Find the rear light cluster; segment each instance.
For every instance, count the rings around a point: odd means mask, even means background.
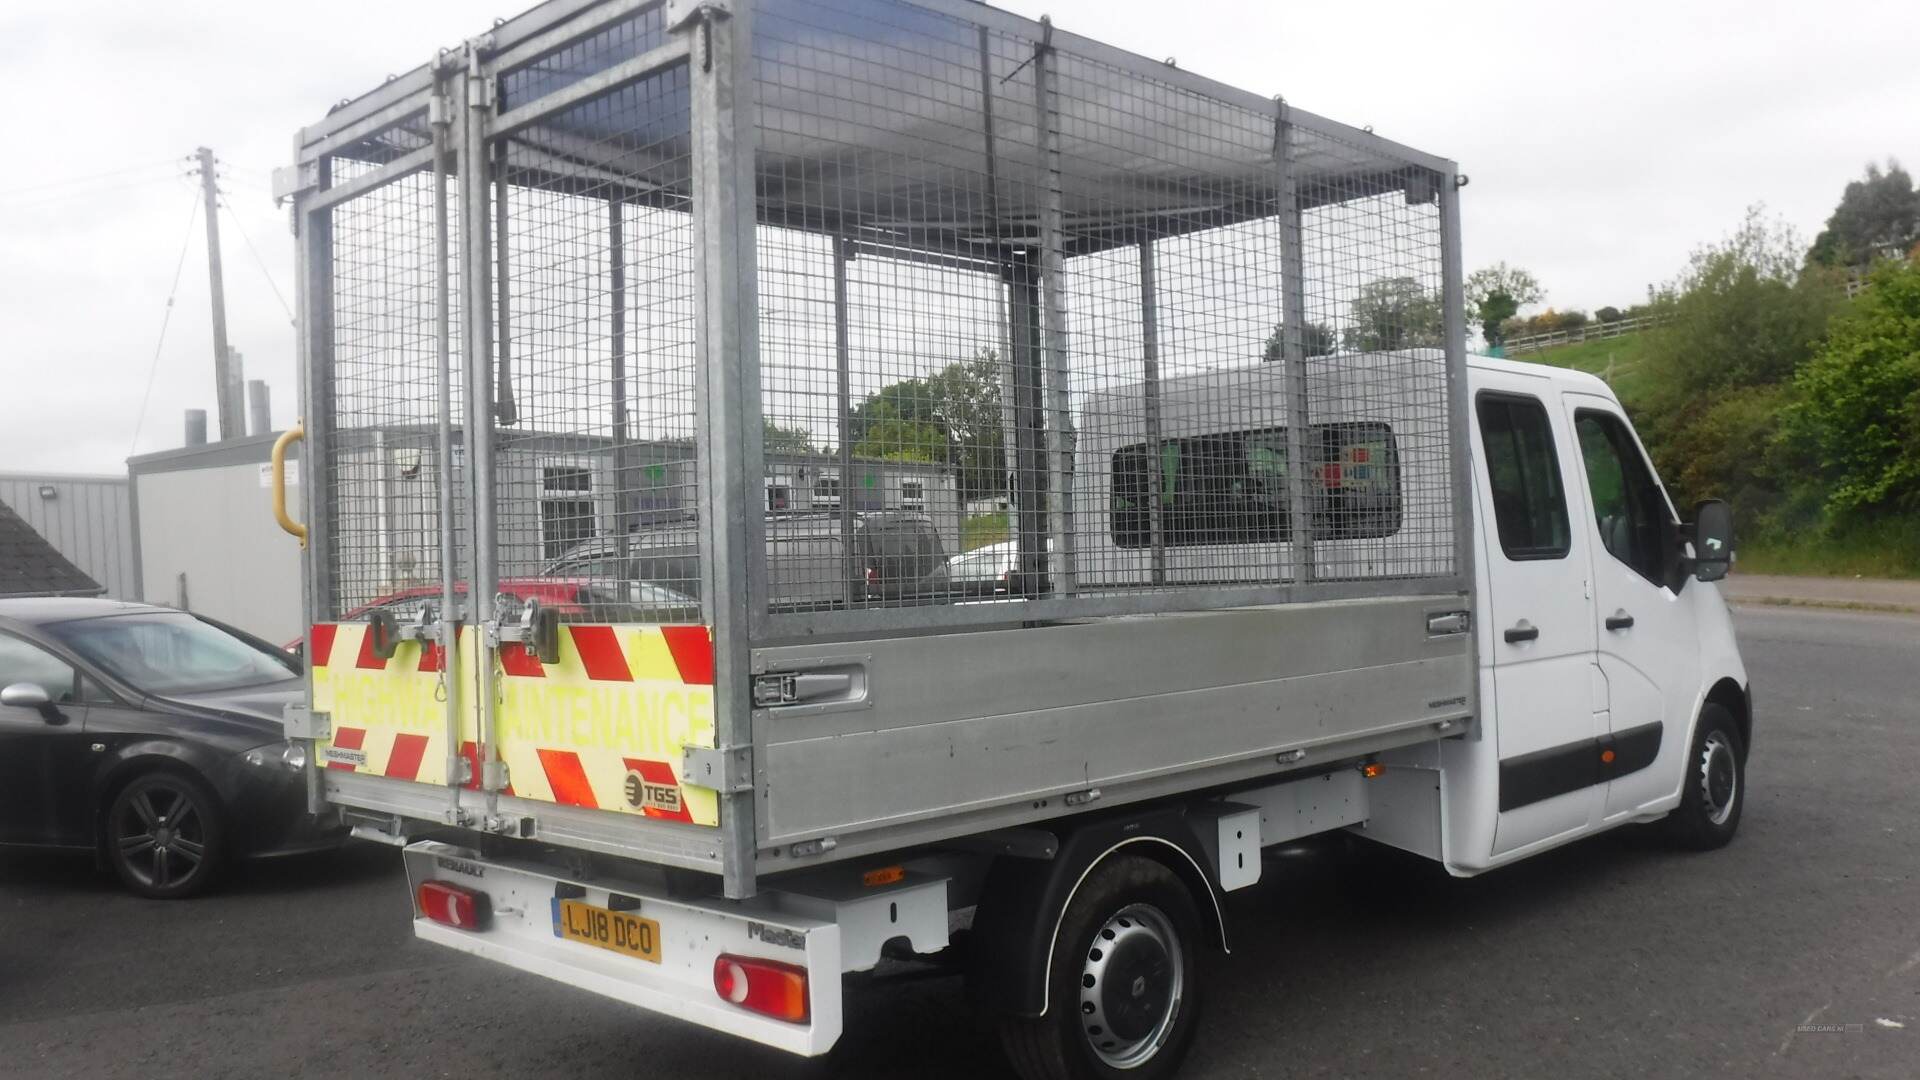
[[[714,989],[722,999],[751,1011],[780,1020],[799,1023],[808,1022],[810,1011],[806,969],[793,965],[757,958],[723,955],[716,959],[713,971]]]
[[[491,914],[487,895],[442,881],[432,880],[422,883],[417,890],[416,898],[419,909],[430,921],[465,930],[477,930],[484,929]]]

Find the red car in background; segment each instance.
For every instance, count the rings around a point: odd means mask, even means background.
[[[563,622],[687,622],[699,620],[699,601],[653,582],[598,583],[573,577],[503,578],[496,591],[523,603],[536,600],[542,608],[555,612]],[[347,611],[338,621],[363,620],[376,611],[390,611],[399,623],[413,621],[426,603],[437,603],[443,590],[437,585],[404,588]],[[304,637],[284,644],[283,649],[298,656],[304,648]],[[466,582],[455,585],[456,595],[464,596],[468,590]]]

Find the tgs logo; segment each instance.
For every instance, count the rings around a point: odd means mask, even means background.
[[[624,797],[630,807],[641,810],[652,810],[663,814],[678,815],[682,808],[681,794],[677,785],[656,783],[648,780],[637,770],[628,770],[624,784]]]

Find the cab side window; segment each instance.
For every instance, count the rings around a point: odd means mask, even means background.
[[[1598,410],[1578,410],[1575,422],[1600,538],[1609,553],[1655,584],[1663,584],[1667,562],[1662,544],[1670,517],[1660,487],[1621,418]]]
[[[43,688],[54,703],[70,703],[75,701],[78,690],[77,672],[73,667],[39,647],[21,639],[0,633],[0,689],[19,683],[34,683]]]
[[[1570,530],[1562,480],[1548,414],[1540,400],[1522,395],[1480,394],[1476,403],[1500,544],[1508,559],[1516,561],[1564,558],[1570,550]]]

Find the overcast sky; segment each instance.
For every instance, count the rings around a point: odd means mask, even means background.
[[[1001,5],[1253,90],[1458,160],[1473,180],[1463,199],[1466,268],[1503,260],[1534,270],[1556,307],[1626,306],[1675,273],[1691,249],[1734,228],[1748,205],[1762,201],[1810,239],[1865,162],[1896,155],[1920,166],[1920,3],[1868,0],[1846,4],[1622,0],[1583,6],[1511,2],[1319,4],[1215,0],[1009,0]],[[183,158],[204,143],[225,162],[224,191],[235,213],[222,216],[230,338],[252,376],[271,382],[277,427],[296,415],[293,330],[274,288],[291,305],[292,252],[285,214],[271,206],[269,172],[289,157],[293,132],[326,110],[518,10],[458,0],[368,0],[103,3],[97,0],[8,0],[0,6],[0,99],[8,102],[8,167],[0,186],[0,471],[122,472],[127,454],[180,446],[183,409],[214,406],[204,223],[189,216],[196,193]],[[163,346],[155,350],[184,240],[185,259]]]

